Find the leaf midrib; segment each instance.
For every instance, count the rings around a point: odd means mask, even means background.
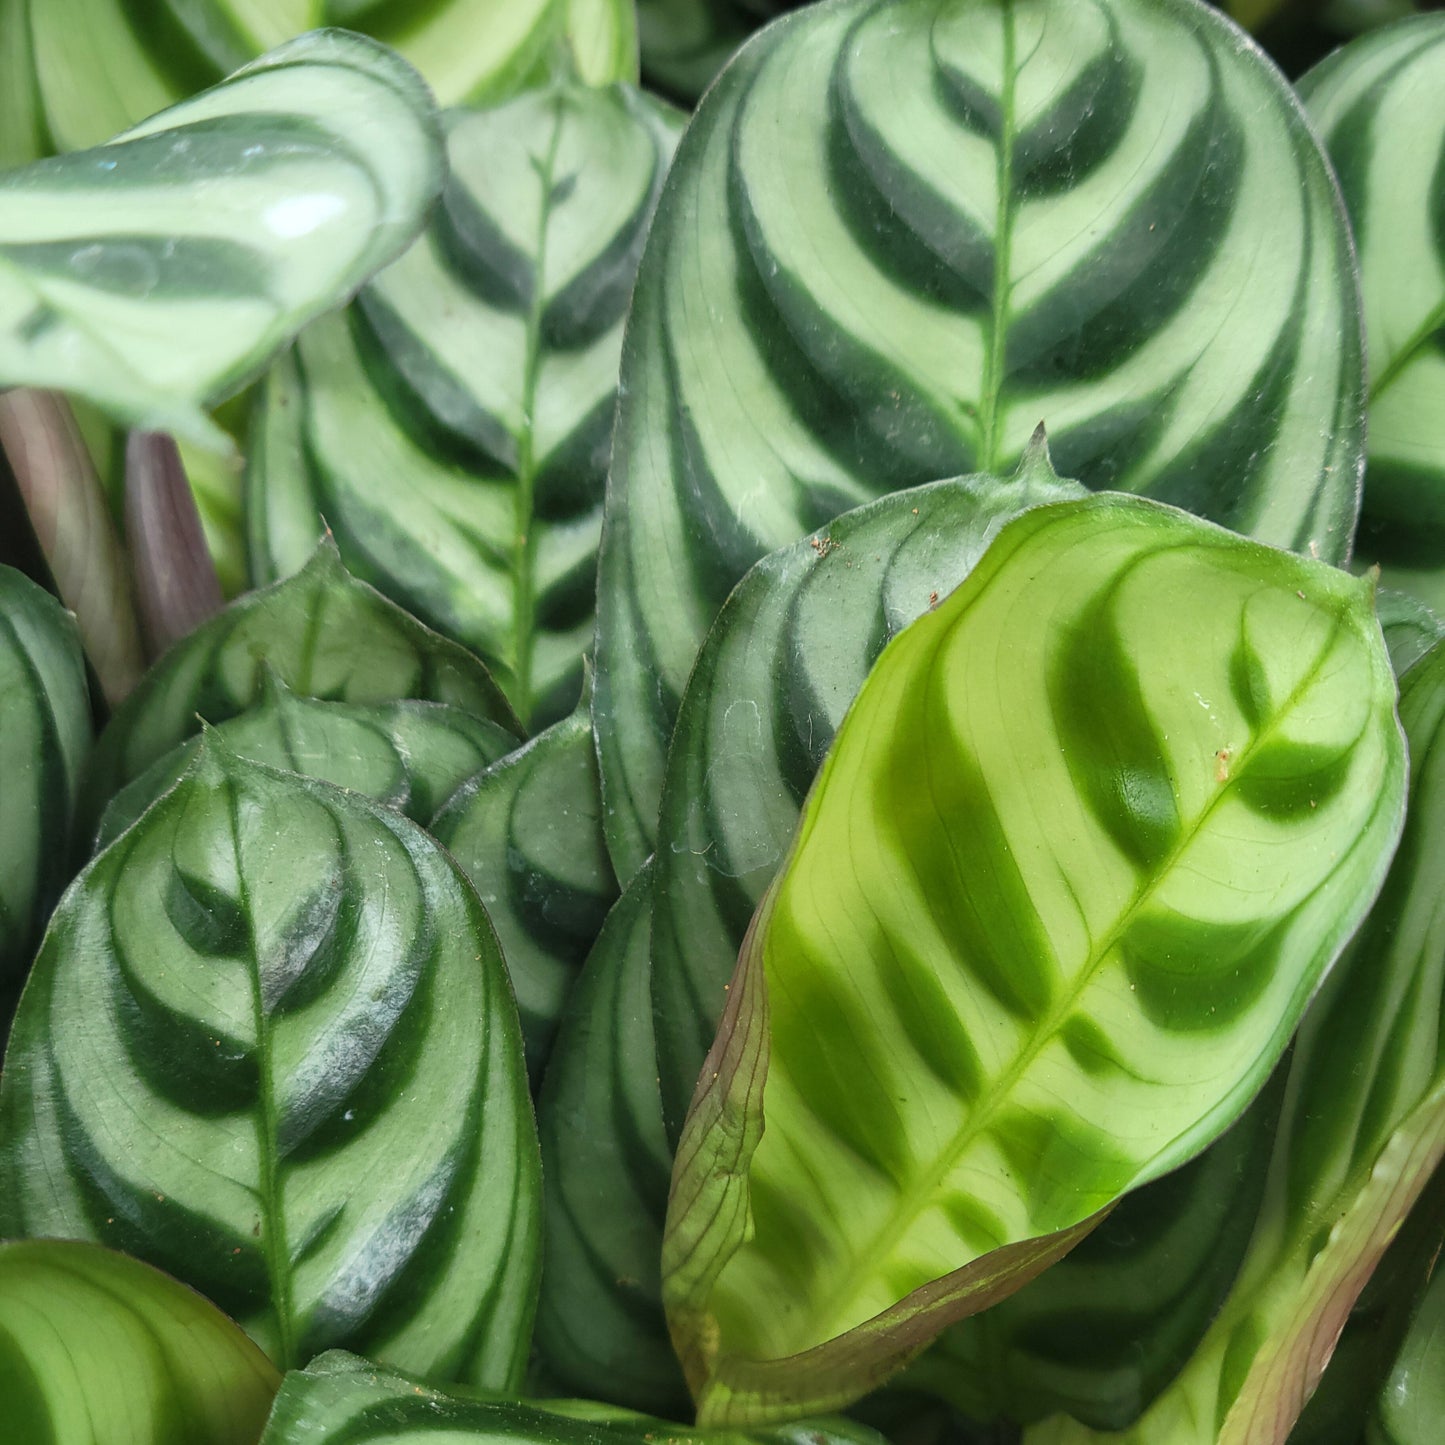
[[[1246,773],[1250,761],[1296,708],[1303,694],[1313,686],[1323,665],[1346,630],[1344,614],[1336,612],[1334,628],[1310,667],[1266,725],[1238,757],[1229,777],[1135,895],[1062,996],[979,1105],[970,1110],[966,1122],[938,1154],[937,1161],[864,1246],[853,1251],[854,1266],[841,1285],[808,1312],[790,1333],[817,1345],[839,1335],[837,1322],[869,1282],[869,1270],[858,1262],[885,1259],[891,1255],[919,1215],[934,1204],[937,1192],[964,1152],[989,1125],[997,1111],[1009,1099],[1016,1084],[1046,1046],[1054,1040],[1136,916],[1178,864],[1178,860],[1199,835],[1219,805]],[[820,1322],[828,1318],[835,1322],[824,1334]]]

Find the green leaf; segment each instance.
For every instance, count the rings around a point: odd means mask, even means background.
[[[1342,210],[1323,155],[1284,80],[1224,17],[1195,0],[841,0],[784,17],[753,40],[710,90],[679,149],[640,273],[626,344],[600,573],[596,713],[612,858],[624,882],[652,849],[667,741],[696,651],[732,586],[757,558],[879,494],[956,473],[1007,472],[1043,419],[1060,472],[1093,487],[1148,493],[1270,542],[1340,561],[1348,555],[1357,505],[1363,395],[1357,285]]]
[[[705,1421],[782,1418],[855,1398],[949,1323],[1018,1288],[1071,1245],[1124,1193],[1182,1164],[1237,1118],[1279,1057],[1306,1004],[1377,892],[1402,822],[1405,771],[1391,676],[1366,581],[1259,545],[1146,500],[1113,496],[1041,507],[1008,524],[960,589],[898,637],[873,668],[814,786],[789,858],[753,922],[679,1147],[664,1247],[664,1289],[672,1333]]]
[[[1414,592],[1437,608],[1445,603],[1445,200],[1445,15],[1422,15],[1359,38],[1316,67],[1300,81],[1301,93],[1335,164],[1356,237],[1365,307],[1369,365],[1368,452],[1360,545],[1365,560],[1384,563],[1386,583]]]
[[[0,566],[0,821],[0,1038],[8,1012],[2,998],[25,975],[46,916],[68,880],[71,831],[80,778],[91,743],[90,706],[84,665],[74,620],[50,595],[17,571]]]
[[[517,726],[505,701],[480,662],[464,649],[433,633],[346,571],[329,541],[323,541],[306,567],[292,578],[237,600],[165,655],[115,715],[99,740],[85,786],[93,818],[114,794],[208,722],[217,724],[244,712],[261,697],[269,670],[294,693],[326,700],[368,705],[411,699],[447,704],[511,730]]]
[[[526,1358],[539,1264],[540,1167],[514,1006],[497,943],[472,889],[438,845],[400,814],[326,784],[244,761],[212,739],[172,791],[82,873],[57,910],[19,1008],[0,1086],[0,1235],[90,1238],[127,1250],[199,1288],[241,1323],[284,1370],[331,1346],[347,1346],[436,1378],[513,1388]]]
[[[637,5],[643,69],[650,84],[688,103],[695,102],[738,47],[761,21],[797,4],[796,0],[689,0],[639,0]]]
[[[1102,1439],[1146,1445],[1280,1445],[1315,1387],[1357,1298],[1414,1202],[1445,1155],[1445,1038],[1440,1028],[1445,972],[1441,919],[1445,914],[1445,647],[1438,646],[1401,679],[1400,713],[1410,750],[1410,808],[1403,837],[1379,901],[1309,1013],[1296,1043],[1262,1211],[1238,1282],[1188,1366],[1129,1434],[1103,1436],[1059,1420],[1029,1433],[1029,1445],[1080,1445]]]
[[[596,562],[623,326],[637,261],[682,117],[626,86],[594,91],[572,82],[529,93],[492,111],[454,111],[445,116],[451,172],[440,209],[423,239],[365,290],[350,310],[312,326],[268,381],[255,427],[247,481],[251,568],[258,581],[270,581],[301,566],[327,524],[350,567],[424,620],[484,656],[527,724],[564,717],[580,694],[583,653],[592,643]]]
[[[636,8],[632,0],[567,0],[567,27],[568,48],[578,76],[584,82],[591,85],[625,82],[636,85],[639,78],[639,45]]]
[[[228,438],[200,409],[237,390],[310,320],[345,300],[368,276],[399,254],[420,228],[442,185],[444,157],[433,101],[417,74],[389,50],[345,32],[318,32],[298,39],[247,66],[213,89],[139,124],[107,145],[0,174],[0,377],[0,385],[50,386],[83,395],[127,425],[180,435],[225,450]]]
[[[303,1438],[310,1445],[395,1445],[412,1440],[428,1444],[481,1445],[510,1440],[522,1445],[643,1445],[654,1440],[672,1445],[886,1445],[876,1431],[838,1418],[744,1432],[697,1429],[586,1401],[539,1401],[449,1395],[406,1375],[383,1370],[338,1352],[323,1356],[306,1369],[287,1375],[261,1445],[288,1445]]]
[[[1396,676],[1400,677],[1426,655],[1439,642],[1445,639],[1445,624],[1424,604],[1410,594],[1389,589],[1379,589],[1376,598],[1377,612]]]
[[[202,1297],[146,1265],[89,1243],[53,1241],[0,1243],[0,1396],[5,1402],[5,1429],[15,1445],[256,1445],[281,1380],[271,1364],[242,1331]]]
[[[465,781],[427,825],[473,883],[498,934],[515,991],[531,1076],[540,1079],[567,996],[618,892],[601,834],[601,804],[594,745],[585,701],[578,711]]]
[[[1439,1438],[1441,1421],[1445,1419],[1445,1271],[1437,1267],[1432,1282],[1392,1370],[1367,1431],[1368,1445],[1433,1445]]]
[[[669,1341],[661,1300],[660,1257],[672,1152],[663,1124],[655,1067],[648,961],[653,865],[640,872],[611,912],[568,1001],[537,1108],[544,1177],[544,1260],[536,1329],[536,1346],[547,1373],[567,1390],[667,1415],[680,1415],[688,1405],[687,1389]]]
[[[261,697],[254,707],[215,728],[211,735],[236,754],[272,767],[320,779],[394,808],[425,827],[454,790],[475,772],[509,753],[517,740],[503,728],[445,704],[407,700],[368,706],[323,702],[295,695],[268,670],[263,676]],[[187,771],[202,741],[193,737],[166,754],[113,797],[102,817],[95,844],[96,852],[108,846]]]

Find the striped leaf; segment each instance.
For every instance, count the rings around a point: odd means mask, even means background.
[[[1441,921],[1445,908],[1445,647],[1438,646],[1401,680],[1400,710],[1410,749],[1410,813],[1389,879],[1365,926],[1309,1014],[1297,1042],[1260,1217],[1238,1283],[1185,1370],[1128,1434],[1102,1436],[1059,1420],[1029,1433],[1029,1445],[1076,1445],[1105,1440],[1144,1445],[1281,1445],[1315,1387],[1353,1305],[1413,1202],[1445,1155],[1445,1034],[1441,1028],[1445,959]]]
[[[847,1420],[831,1419],[743,1432],[694,1429],[622,1410],[580,1401],[529,1402],[505,1398],[453,1397],[405,1375],[383,1370],[338,1352],[329,1354],[286,1377],[261,1445],[381,1445],[403,1445],[410,1440],[427,1445],[484,1445],[513,1440],[519,1445],[641,1445],[658,1439],[672,1445],[884,1445],[882,1438],[869,1428]]]
[[[580,74],[596,83],[636,79],[636,46],[627,44],[631,0],[431,0],[424,4],[379,0],[149,0],[141,7],[124,0],[3,0],[0,6],[0,58],[8,83],[0,93],[0,160],[14,165],[47,153],[88,147],[215,82],[264,51],[317,26],[334,25],[369,34],[398,51],[420,71],[443,105],[504,98],[545,77],[564,47]]]
[[[1424,604],[1409,594],[1391,589],[1380,589],[1377,594],[1377,611],[1396,676],[1400,677],[1425,656],[1439,642],[1445,639],[1445,624]]]
[[[526,1362],[538,1267],[539,1164],[514,1006],[497,943],[473,891],[437,844],[401,815],[337,788],[242,760],[212,739],[174,789],[80,875],[57,911],[18,1011],[0,1087],[0,1235],[89,1238],[126,1250],[196,1286],[234,1317],[284,1370],[331,1346],[347,1346],[432,1377],[512,1388]]]
[[[529,93],[492,111],[452,111],[445,117],[451,173],[441,206],[423,239],[365,290],[350,311],[313,325],[268,381],[248,464],[251,573],[261,582],[300,567],[327,524],[350,567],[431,625],[486,657],[525,722],[554,721],[575,705],[593,629],[595,570],[624,316],[642,244],[681,118],[627,86],[595,91],[571,82]]]
[[[0,1038],[8,1015],[4,999],[25,975],[46,916],[68,880],[72,820],[91,739],[90,706],[84,664],[74,620],[49,594],[15,570],[0,566]]]
[[[371,705],[409,699],[447,704],[511,731],[516,726],[505,701],[480,662],[463,649],[433,633],[346,571],[328,540],[297,576],[237,600],[165,655],[112,718],[96,748],[85,786],[93,819],[113,795],[207,723],[220,723],[245,711],[261,697],[269,672],[299,695],[352,704]]]
[[[708,94],[678,153],[642,266],[627,339],[599,583],[597,717],[611,852],[622,880],[651,852],[667,742],[684,684],[706,629],[740,575],[762,555],[881,493],[966,471],[1006,472],[1043,419],[1061,472],[1090,485],[1151,494],[1270,542],[1340,560],[1348,554],[1357,505],[1363,381],[1356,283],[1342,211],[1326,163],[1287,85],[1226,19],[1195,0],[840,0],[786,16],[751,42]]]
[[[383,803],[425,826],[460,784],[516,747],[516,737],[499,726],[446,704],[408,700],[367,706],[317,701],[295,695],[270,671],[263,673],[261,698],[254,707],[214,729],[213,736],[233,753],[272,767],[320,779]],[[202,741],[193,737],[169,752],[120,791],[105,808],[95,842],[96,852],[108,846],[187,771]]]
[[[688,1406],[687,1390],[670,1344],[661,1303],[660,1250],[673,1151],[663,1126],[656,1075],[648,965],[653,868],[650,863],[637,875],[611,913],[569,999],[537,1108],[544,1177],[544,1256],[535,1340],[543,1368],[563,1389],[666,1415],[682,1415]]]
[[[517,999],[530,1075],[539,1081],[570,989],[618,893],[601,833],[601,804],[594,745],[586,705],[468,779],[447,799],[428,826],[473,883],[499,936]]]
[[[1445,15],[1418,16],[1356,40],[1311,71],[1300,83],[1302,94],[1337,169],[1356,238],[1366,314],[1369,365],[1368,456],[1360,543],[1365,560],[1384,564],[1386,583],[1417,593],[1437,608],[1445,603]]]
[[[88,1243],[51,1241],[0,1244],[0,1387],[7,1437],[21,1445],[256,1445],[282,1379],[243,1332],[203,1298],[147,1265]]]
[[[968,477],[910,489],[865,505],[757,564],[730,597],[708,635],[680,708],[663,795],[653,918],[651,989],[656,1016],[657,1068],[669,1134],[674,1144],[726,1001],[726,989],[751,919],[793,839],[804,798],[846,712],[887,641],[956,588],[1005,522],[1031,505],[1083,495],[1083,488],[1055,477],[1041,441],[1015,479]]]
[[[1367,1430],[1367,1445],[1435,1445],[1439,1438],[1441,1422],[1445,1420],[1445,1271],[1438,1267],[1389,1378]]]
[[[237,390],[312,318],[340,303],[415,237],[442,185],[444,157],[433,101],[416,72],[384,47],[342,32],[319,32],[290,42],[208,91],[134,127],[107,145],[0,174],[0,384],[52,387],[83,395],[129,426],[181,434],[223,450],[228,438],[199,408]],[[67,45],[78,27],[88,41],[95,32],[75,16],[67,28]]]
[[[1110,496],[1037,508],[1008,525],[952,597],[900,634],[871,671],[811,792],[790,856],[753,921],[678,1149],[664,1247],[664,1291],[670,1326],[704,1421],[784,1418],[853,1399],[953,1321],[1016,1289],[1079,1239],[1122,1194],[1179,1166],[1225,1129],[1264,1082],[1316,988],[1373,899],[1398,836],[1405,801],[1403,748],[1369,582],[1259,545],[1144,499]]]

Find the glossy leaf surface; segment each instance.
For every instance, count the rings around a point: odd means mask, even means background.
[[[327,541],[297,576],[240,598],[165,655],[108,725],[99,742],[87,780],[88,800],[95,816],[118,790],[200,729],[201,722],[219,723],[248,709],[261,697],[268,671],[298,695],[367,706],[407,699],[444,703],[512,730],[516,726],[506,702],[478,659],[434,633],[348,573]]]
[[[91,1244],[50,1240],[0,1244],[0,1388],[7,1437],[22,1445],[256,1445],[281,1380],[274,1367],[242,1331],[202,1297],[145,1264]]]
[[[1301,82],[1301,92],[1338,171],[1359,254],[1367,327],[1369,367],[1368,455],[1360,547],[1365,561],[1384,563],[1386,583],[1417,593],[1437,608],[1445,603],[1445,200],[1445,15],[1420,16],[1358,39],[1311,71]]]
[[[618,892],[602,838],[596,756],[586,706],[467,779],[427,825],[473,883],[497,931],[517,997],[530,1073],[540,1079],[567,996]]]
[[[1388,1381],[1367,1433],[1368,1445],[1429,1445],[1438,1437],[1445,1414],[1445,1272],[1438,1268]]]
[[[785,1417],[854,1398],[949,1323],[1022,1286],[1123,1194],[1187,1161],[1238,1116],[1273,1067],[1310,997],[1377,892],[1402,821],[1405,768],[1388,665],[1366,581],[1255,544],[1153,502],[1113,496],[1038,508],[1007,525],[960,589],[897,638],[872,670],[815,784],[788,861],[754,919],[679,1147],[665,1241],[664,1286],[671,1329],[705,1421]]]
[[[91,739],[90,706],[84,664],[74,620],[47,592],[13,569],[0,566],[0,1029],[3,1033],[4,997],[23,978],[47,915],[67,880],[72,820]]]
[[[513,1439],[521,1445],[640,1445],[659,1440],[675,1445],[885,1445],[872,1429],[841,1418],[743,1432],[696,1429],[628,1411],[580,1401],[529,1402],[517,1399],[450,1396],[405,1375],[376,1369],[365,1362],[338,1353],[325,1355],[305,1370],[288,1375],[261,1445],[287,1445],[302,1439],[313,1445],[401,1445],[413,1440],[431,1445],[479,1445]]]
[[[786,16],[753,40],[708,94],[678,153],[641,269],[626,344],[599,588],[596,712],[612,858],[624,881],[652,849],[667,741],[697,648],[733,585],[757,558],[881,493],[968,471],[1007,472],[1042,419],[1060,472],[1093,487],[1148,493],[1273,543],[1339,560],[1348,555],[1358,497],[1363,382],[1356,285],[1342,213],[1324,159],[1284,81],[1225,18],[1194,0],[847,0]]]
[[[312,318],[340,303],[412,240],[442,186],[444,157],[432,98],[414,70],[385,48],[344,32],[319,32],[298,39],[245,67],[216,88],[152,117],[102,147],[0,173],[0,384],[53,387],[84,396],[129,426],[181,434],[224,450],[228,439],[199,409],[238,389]]]
[[[545,1369],[564,1389],[672,1416],[687,1413],[687,1388],[669,1340],[661,1302],[660,1249],[673,1153],[663,1125],[656,1075],[648,960],[653,864],[641,871],[610,914],[569,999],[537,1109],[544,1170],[544,1260],[536,1332],[537,1347]]]
[[[440,208],[419,244],[363,291],[352,309],[314,325],[269,380],[255,428],[248,477],[251,569],[257,581],[270,581],[301,566],[328,525],[348,565],[412,612],[487,658],[523,720],[554,721],[575,705],[592,636],[596,559],[625,315],[638,258],[682,117],[626,86],[594,91],[569,82],[529,93],[492,111],[458,110],[445,116],[451,172]]]
[[[236,754],[268,766],[316,778],[369,797],[399,811],[425,827],[461,782],[514,749],[517,740],[502,727],[445,704],[410,700],[366,706],[318,701],[293,694],[273,675],[266,674],[258,704],[214,729],[213,736]],[[95,844],[97,852],[110,844],[185,773],[202,741],[193,737],[165,755],[112,798],[103,815]]]
[[[437,844],[397,813],[329,785],[246,762],[212,740],[173,790],[82,873],[58,908],[18,1011],[0,1087],[0,1235],[83,1237],[126,1249],[195,1286],[235,1317],[283,1369],[339,1344],[427,1374],[499,1388],[514,1386],[526,1357],[538,1266],[539,1162],[514,1006],[497,943],[471,888]]]
[[[1029,1445],[1075,1445],[1107,1439],[1137,1445],[1281,1445],[1314,1389],[1353,1305],[1405,1216],[1445,1154],[1445,1033],[1441,1027],[1445,959],[1440,921],[1445,904],[1441,831],[1445,821],[1445,647],[1436,646],[1401,682],[1400,713],[1410,748],[1410,810],[1400,846],[1380,900],[1308,1015],[1297,1039],[1263,1207],[1238,1283],[1188,1367],[1128,1434],[1101,1436],[1059,1420],[1029,1433]]]

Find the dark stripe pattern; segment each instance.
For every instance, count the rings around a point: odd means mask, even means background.
[[[17,1016],[0,1091],[0,1236],[90,1238],[140,1257],[195,1286],[241,1323],[283,1370],[337,1345],[429,1375],[497,1389],[515,1388],[526,1361],[539,1260],[539,1161],[514,1006],[499,949],[475,894],[441,849],[411,822],[354,794],[244,761],[211,739],[177,787],[81,874],[58,910]]]
[[[199,408],[237,390],[310,320],[340,303],[412,241],[442,186],[445,159],[434,103],[419,76],[399,56],[358,36],[324,31],[295,40],[207,91],[137,125],[109,144],[0,173],[0,256],[3,260],[0,384],[51,387],[82,395],[132,427],[177,433],[224,451],[231,443]],[[47,16],[68,15],[66,65],[75,39],[93,44],[104,28],[64,5],[41,7]],[[66,88],[83,97],[84,83],[68,71]]]
[[[1300,83],[1302,96],[1336,167],[1357,243],[1367,326],[1369,373],[1368,451],[1360,545],[1363,560],[1384,563],[1386,582],[1416,593],[1438,610],[1445,608],[1445,15],[1422,15],[1355,40],[1310,72]]]
[[[1313,993],[1374,899],[1403,822],[1405,766],[1388,665],[1365,581],[1233,535],[1142,499],[1108,496],[1038,508],[1007,525],[956,593],[897,637],[873,667],[814,785],[789,858],[752,925],[678,1150],[664,1251],[664,1299],[704,1420],[749,1420],[843,1403],[868,1379],[862,1362],[897,1360],[1043,1262],[1038,1254],[1129,1191],[1188,1161],[1238,1117],[1274,1066]]]
[[[49,594],[14,569],[0,566],[0,808],[0,1037],[8,1019],[11,992],[23,979],[47,915],[68,878],[72,820],[91,739],[90,706],[83,656],[74,620]]]
[[[349,567],[430,624],[484,656],[527,726],[563,718],[576,703],[594,627],[595,572],[624,319],[639,257],[682,117],[625,85],[595,90],[570,82],[534,91],[491,111],[457,110],[445,116],[450,171],[441,206],[419,243],[364,290],[351,309],[308,328],[293,354],[273,371],[255,428],[247,481],[251,570],[256,581],[271,581],[300,567],[328,525]]]
[[[1345,558],[1353,531],[1362,451],[1363,380],[1357,293],[1342,209],[1322,154],[1284,81],[1224,18],[1194,0],[841,0],[782,18],[747,45],[709,93],[680,149],[643,262],[627,338],[599,588],[597,717],[612,856],[624,880],[651,851],[667,741],[696,648],[733,585],[758,557],[878,494],[960,472],[1008,469],[1043,419],[1061,471],[1091,486],[1149,493],[1279,545]]]

